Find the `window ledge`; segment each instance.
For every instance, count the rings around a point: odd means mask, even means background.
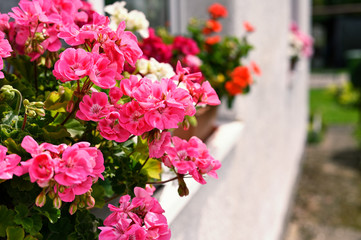
[[[231,151],[238,141],[241,133],[244,127],[244,123],[241,121],[219,121],[217,129],[215,131],[206,142],[206,143],[211,155],[216,159],[220,161],[224,161],[230,151]],[[155,193],[155,197],[160,200],[159,201],[162,207],[165,211],[164,215],[165,215],[169,224],[173,223],[172,222],[181,211],[196,193],[202,185],[197,182],[191,178],[186,178],[185,181],[189,190],[189,195],[185,197],[179,197],[177,189],[179,184],[175,181],[166,183],[160,190]],[[162,178],[166,179],[168,178],[167,174],[163,174]]]

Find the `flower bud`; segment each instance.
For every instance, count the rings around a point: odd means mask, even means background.
[[[74,106],[74,101],[70,100],[72,101],[69,101],[66,107],[67,112],[71,112]]]
[[[84,201],[85,200],[81,200],[78,205],[80,209],[81,208],[84,208],[86,205]]]
[[[43,109],[35,109],[36,114],[39,116],[45,116],[45,110]]]
[[[41,207],[43,207],[45,205],[46,201],[46,195],[44,191],[42,191],[36,198],[35,202],[36,206]]]
[[[188,130],[190,126],[190,125],[189,121],[185,119],[182,123],[182,126],[184,130]]]
[[[77,208],[77,204],[73,202],[70,206],[69,211],[70,214],[72,215],[76,212],[78,207]]]
[[[44,107],[44,103],[42,102],[32,102],[33,105],[37,108],[43,108]]]
[[[92,196],[88,196],[87,198],[87,202],[86,203],[88,208],[93,208],[95,204],[95,200]]]
[[[59,196],[56,196],[53,200],[53,206],[58,209],[60,209],[60,208],[62,204],[62,202]]]
[[[12,86],[8,85],[4,85],[0,90],[1,90],[0,99],[3,100],[10,100],[14,99],[15,95],[15,92],[12,90],[14,90]]]
[[[181,195],[181,197],[189,195],[189,189],[188,189],[184,180],[183,175],[178,174],[178,184],[179,182],[178,193],[180,197]]]
[[[62,193],[65,191],[65,187],[62,185],[60,185],[59,188],[59,192]]]
[[[49,198],[54,199],[55,195],[55,192],[52,190],[51,189],[48,193]]]
[[[36,112],[34,110],[28,109],[27,108],[26,113],[28,116],[29,117],[36,117]]]
[[[30,104],[30,103],[28,99],[24,99],[23,102],[24,107],[28,107]]]

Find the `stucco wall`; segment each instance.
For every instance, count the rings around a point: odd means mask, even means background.
[[[299,168],[306,135],[307,113],[307,97],[308,65],[307,61],[302,61],[294,73],[289,72],[287,55],[288,27],[291,19],[297,20],[302,30],[307,31],[309,23],[310,5],[309,1],[300,0],[296,1],[282,0],[224,0],[223,2],[229,9],[229,18],[226,29],[230,34],[240,35],[243,31],[242,22],[246,20],[252,23],[256,28],[256,32],[248,39],[254,44],[255,48],[250,57],[259,64],[263,72],[249,95],[237,98],[232,111],[223,111],[223,115],[233,116],[244,121],[245,127],[240,140],[236,147],[223,164],[218,180],[209,179],[209,183],[200,190],[171,226],[173,235],[172,239],[181,240],[214,240],[226,239],[265,240],[275,240],[281,238],[293,188]],[[212,1],[196,1],[188,0],[186,4],[189,16],[205,17],[205,9]]]
[[[232,111],[223,110],[221,115],[233,116],[244,121],[245,127],[237,147],[230,153],[219,172],[219,180],[209,179],[207,185],[203,186],[190,203],[175,220],[171,226],[174,240],[221,240],[225,239],[254,240],[275,240],[280,239],[293,187],[298,171],[305,139],[307,116],[307,95],[308,65],[307,61],[302,61],[295,72],[291,74],[288,69],[287,46],[289,24],[292,18],[297,20],[302,30],[308,30],[309,22],[310,4],[308,0],[218,0],[229,8],[229,18],[223,22],[225,31],[232,34],[239,35],[243,32],[242,21],[247,20],[256,27],[256,31],[249,39],[256,49],[252,52],[251,56],[260,66],[263,73],[248,95],[237,98]],[[207,14],[204,9],[214,0],[178,0],[185,3],[183,30],[188,17],[194,16],[206,18]],[[0,3],[0,9],[2,13],[9,11],[10,7],[16,5],[17,0],[2,1]]]

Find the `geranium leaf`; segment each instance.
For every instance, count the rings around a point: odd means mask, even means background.
[[[162,171],[161,162],[156,159],[149,159],[145,165],[143,166],[142,171],[144,171],[146,175],[148,175],[149,178],[158,179],[162,178],[160,176],[160,175]]]
[[[25,235],[24,230],[24,229],[20,227],[10,226],[11,227],[7,227],[6,231],[7,239],[10,240],[23,240]]]
[[[71,98],[72,94],[73,94],[72,90],[66,87],[60,87],[58,92],[52,91],[54,92],[51,92],[44,103],[44,108],[48,110],[52,110],[56,112],[66,112],[66,107]]]
[[[14,224],[13,219],[14,219],[14,215],[15,215],[14,211],[9,209],[5,206],[4,205],[0,205],[0,237],[5,237],[6,235],[6,231],[7,227],[15,225]]]

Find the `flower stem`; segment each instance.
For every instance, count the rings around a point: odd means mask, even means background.
[[[145,183],[148,184],[155,184],[153,185],[159,184],[163,184],[168,182],[173,181],[178,179],[178,176],[175,177],[167,180],[162,181],[148,182]]]
[[[25,113],[23,121],[22,128],[20,129],[24,130],[26,125],[27,118],[27,114]]]

